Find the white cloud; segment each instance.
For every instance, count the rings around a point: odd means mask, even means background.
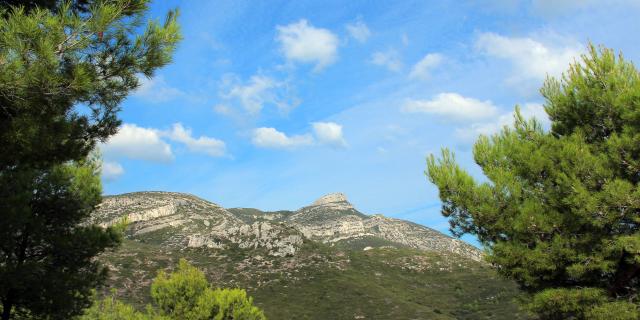
[[[159,131],[154,129],[138,127],[134,124],[124,124],[117,133],[108,139],[108,141],[99,147],[106,158],[121,157],[159,162],[168,162],[174,159],[171,148],[167,143],[161,140]]]
[[[326,145],[334,147],[346,147],[347,143],[343,135],[342,126],[333,122],[315,122],[311,124],[314,134],[308,133],[300,135],[288,136],[274,128],[269,127],[265,127],[254,129],[252,139],[252,143],[258,147],[267,148],[291,149],[297,147],[315,145]]]
[[[192,136],[191,130],[185,128],[179,123],[175,123],[170,130],[161,130],[150,128],[139,127],[134,124],[124,124],[114,136],[110,137],[106,143],[100,145],[101,150],[106,159],[122,158],[126,158],[158,162],[168,162],[173,161],[174,157],[171,146],[162,138],[171,140],[185,145],[189,151],[193,152],[202,153],[216,157],[224,156],[226,146],[224,142],[214,138],[203,136],[196,138]],[[108,170],[112,170],[112,172],[117,172],[117,167],[111,166]]]
[[[266,127],[262,127],[254,130],[252,140],[253,144],[259,147],[266,148],[291,148],[310,145],[314,143],[313,137],[308,134],[302,135],[288,136],[274,128]]]
[[[370,62],[374,64],[380,66],[384,67],[391,71],[395,72],[399,72],[402,68],[402,62],[399,57],[398,52],[392,49],[384,52],[379,51],[372,54]]]
[[[294,108],[299,104],[299,100],[292,94],[288,83],[274,80],[273,78],[261,75],[255,75],[251,77],[247,83],[243,84],[237,76],[233,75],[227,75],[223,81],[223,85],[228,89],[222,93],[223,98],[231,100],[236,100],[245,111],[253,115],[259,114],[264,107],[271,104],[284,113]],[[227,106],[216,106],[215,112],[225,114],[229,114],[232,110]]]
[[[112,181],[118,178],[123,174],[124,174],[124,170],[123,168],[119,163],[115,162],[108,161],[104,161],[102,164],[102,177],[107,181]]]
[[[321,28],[317,28],[309,24],[307,20],[303,19],[299,21],[285,26],[277,26],[278,33],[277,40],[281,45],[281,49],[287,59],[291,61],[295,61],[305,63],[314,63],[316,72],[333,63],[337,58],[338,37],[328,30]]]
[[[562,72],[568,69],[569,65],[581,52],[581,46],[576,42],[567,39],[563,39],[561,44],[546,44],[528,37],[507,37],[492,33],[483,33],[477,39],[475,45],[477,49],[485,55],[510,61],[514,68],[512,76],[506,82],[512,85],[538,88],[547,75],[556,77],[560,76]]]
[[[346,27],[347,31],[351,37],[362,43],[366,42],[371,35],[370,31],[366,24],[360,19],[352,23],[347,24]]]
[[[181,123],[175,123],[170,131],[164,132],[163,135],[165,135],[170,139],[183,144],[186,145],[187,149],[193,152],[202,153],[215,157],[225,156],[226,143],[225,142],[214,138],[203,136],[197,138],[193,138],[191,130],[183,127]]]
[[[330,145],[338,147],[346,147],[347,145],[346,141],[343,136],[342,126],[336,123],[332,122],[316,122],[312,124],[314,133],[319,143],[324,144]]]
[[[181,90],[170,86],[161,74],[153,78],[139,77],[140,86],[133,94],[133,96],[155,103],[159,103],[168,101],[185,95]]]
[[[415,79],[425,79],[429,77],[431,71],[442,63],[444,59],[444,56],[438,53],[431,53],[426,55],[418,62],[413,66],[411,71],[409,77]]]
[[[498,108],[490,101],[482,101],[462,96],[456,93],[440,93],[431,100],[410,100],[406,101],[402,108],[402,111],[412,113],[422,113],[433,114],[447,119],[459,121],[474,121],[491,117],[497,114]]]
[[[227,105],[223,104],[218,104],[213,107],[214,112],[224,115],[231,115],[233,112],[232,108]]]
[[[470,142],[476,139],[480,135],[492,135],[499,132],[504,126],[513,127],[515,111],[510,111],[512,112],[505,113],[495,118],[495,121],[475,123],[467,128],[458,128],[455,135],[462,139]],[[526,119],[534,118],[539,121],[544,128],[548,128],[550,125],[550,120],[542,104],[536,103],[527,103],[522,106],[520,111],[522,116]]]

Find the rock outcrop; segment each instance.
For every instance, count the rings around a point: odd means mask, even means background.
[[[482,259],[481,251],[459,240],[452,238],[432,229],[413,223],[380,215],[369,216],[357,211],[343,193],[334,193],[323,196],[311,204],[295,211],[262,212],[256,209],[241,208],[227,209],[215,204],[187,194],[163,192],[141,192],[107,197],[92,217],[92,222],[107,226],[116,223],[126,217],[129,222],[128,237],[135,240],[155,243],[176,249],[200,247],[215,249],[225,249],[234,246],[243,249],[264,249],[269,256],[294,256],[306,239],[327,243],[332,245],[347,241],[367,239],[380,239],[388,243],[420,250],[453,253],[478,261]]]
[[[302,244],[303,236],[296,230],[285,226],[280,223],[274,223],[266,221],[249,224],[223,208],[215,204],[187,194],[163,192],[141,192],[108,197],[107,196],[92,217],[92,222],[105,226],[113,225],[125,218],[130,223],[127,236],[133,239],[146,242],[152,242],[175,249],[201,247],[224,249],[234,245],[240,248],[262,248],[267,250],[269,255],[278,256],[293,255]]]

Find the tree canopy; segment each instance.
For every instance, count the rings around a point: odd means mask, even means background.
[[[0,296],[2,319],[10,319],[13,315],[28,315],[35,318],[68,319],[90,305],[91,289],[102,284],[107,270],[93,259],[99,253],[118,244],[120,236],[117,228],[104,228],[87,224],[86,220],[101,199],[99,160],[90,155],[98,142],[103,141],[116,132],[120,122],[116,115],[124,98],[137,87],[141,76],[151,76],[156,69],[168,63],[180,37],[175,12],[171,11],[162,24],[152,20],[144,26],[143,20],[148,4],[148,0],[87,1],[61,2],[55,9],[33,5],[49,1],[28,1],[25,7],[7,7],[7,1],[0,3],[0,65],[0,205]]]
[[[531,296],[529,307],[545,319],[636,319],[640,317],[638,294],[640,281],[640,77],[633,64],[611,50],[590,45],[588,53],[572,65],[561,79],[548,78],[541,90],[551,122],[550,131],[545,131],[537,120],[524,120],[516,108],[515,125],[491,136],[480,136],[473,149],[474,160],[482,169],[486,179],[478,181],[456,163],[453,153],[445,148],[438,159],[432,155],[427,160],[427,177],[438,187],[444,216],[449,218],[454,235],[473,234],[487,249],[487,258],[501,274],[518,282]]]

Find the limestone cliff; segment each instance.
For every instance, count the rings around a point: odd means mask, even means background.
[[[259,210],[243,208],[225,209],[218,205],[187,194],[164,192],[140,192],[107,197],[92,217],[92,221],[105,226],[113,224],[126,217],[130,223],[128,237],[139,241],[150,242],[174,248],[204,247],[215,249],[223,249],[233,245],[242,248],[262,248],[268,251],[268,255],[279,256],[295,255],[305,240],[319,241],[333,245],[348,241],[362,241],[366,244],[377,239],[383,240],[388,244],[423,250],[457,254],[478,261],[482,259],[481,251],[461,241],[447,236],[430,228],[409,222],[380,215],[366,215],[356,210],[342,193],[329,194],[296,211],[263,212]]]

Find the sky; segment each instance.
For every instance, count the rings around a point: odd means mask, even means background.
[[[491,135],[512,122],[514,106],[519,105],[526,117],[537,117],[548,129],[549,121],[543,109],[544,101],[538,91],[546,76],[559,77],[585,50],[589,41],[622,52],[626,59],[640,62],[640,43],[636,32],[640,29],[640,0],[529,0],[333,1],[153,1],[148,18],[162,21],[168,10],[179,7],[183,37],[172,62],[149,79],[141,77],[141,85],[122,105],[120,131],[100,147],[104,159],[103,176],[105,195],[154,190],[190,193],[225,207],[252,207],[264,210],[297,209],[328,193],[341,192],[362,212],[406,219],[447,233],[448,221],[441,216],[437,189],[425,176],[426,157],[445,148],[452,150],[461,166],[482,180],[482,172],[473,161],[472,147],[479,134]]]

